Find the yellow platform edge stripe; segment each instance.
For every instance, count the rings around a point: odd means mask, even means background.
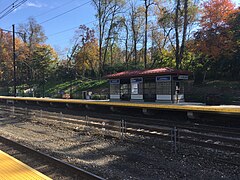
[[[140,108],[160,109],[171,110],[195,111],[210,112],[223,113],[227,113],[240,114],[240,108],[229,107],[213,106],[207,106],[187,105],[178,105],[166,104],[162,104],[132,103],[121,102],[101,101],[91,101],[87,100],[69,99],[63,99],[45,98],[25,97],[18,97],[4,96],[0,96],[0,99],[7,100],[29,101],[47,102],[66,103],[78,104],[89,105],[98,105],[111,106]]]
[[[35,179],[49,180],[53,180],[52,179],[43,174],[27,165],[11,156],[8,154],[0,150],[0,156],[0,160],[2,159],[1,157],[5,157],[4,156],[11,160],[11,161],[17,165],[19,165],[29,171],[25,172],[28,173],[28,176],[32,176],[34,180]],[[11,176],[11,180],[14,177],[14,178],[21,179],[21,177],[24,179],[26,179],[25,175],[23,174],[16,176],[13,175],[15,174],[12,174]],[[1,175],[0,176],[3,175],[3,172],[1,172],[2,168],[3,165],[7,165],[5,161],[5,163],[0,161],[0,173]],[[4,179],[9,179],[7,174],[8,174],[11,169],[8,169],[7,173],[5,173]],[[13,173],[15,172],[11,172]]]

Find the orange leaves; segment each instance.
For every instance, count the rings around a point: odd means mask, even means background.
[[[208,29],[214,29],[221,26],[224,27],[226,24],[226,22],[230,14],[234,13],[235,9],[234,4],[230,1],[232,0],[209,0],[211,1],[206,1],[203,3],[202,16],[201,21],[200,21],[203,28],[203,29],[207,30]]]
[[[211,0],[203,2],[202,16],[200,21],[202,29],[195,33],[195,52],[200,52],[206,56],[210,57],[215,60],[217,60],[224,56],[230,56],[235,43],[233,39],[229,24],[229,19],[237,10],[231,0]]]

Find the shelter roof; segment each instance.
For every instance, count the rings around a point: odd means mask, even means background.
[[[167,68],[161,68],[146,70],[141,70],[125,71],[113,74],[112,74],[105,76],[105,78],[110,79],[124,78],[141,77],[151,76],[164,75],[187,75],[191,72],[188,71],[178,70],[171,68],[165,67]]]

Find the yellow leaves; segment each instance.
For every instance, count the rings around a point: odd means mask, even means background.
[[[76,63],[76,64],[78,71],[82,72],[82,74],[84,74],[86,70],[92,70],[97,69],[98,63],[98,55],[99,49],[97,41],[95,40],[96,41],[91,41],[84,44],[77,53],[75,57]]]
[[[46,61],[46,65],[49,66],[57,61],[57,57],[58,58],[57,54],[51,46],[46,44],[36,44],[30,48],[29,44],[23,42],[23,41],[16,37],[15,41],[16,57],[16,64],[18,68],[18,72],[21,72],[21,70],[25,71],[26,68],[34,69],[34,63],[39,60],[40,61]],[[0,31],[0,71],[1,73],[0,80],[4,80],[8,81],[12,79],[13,61],[13,53],[12,34],[10,33],[5,33],[2,31]]]

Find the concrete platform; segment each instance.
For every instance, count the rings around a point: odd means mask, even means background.
[[[186,111],[186,112],[190,111],[199,112],[216,113],[220,113],[235,114],[240,115],[240,106],[228,106],[224,105],[218,106],[207,106],[201,103],[186,103],[186,102],[175,104],[161,104],[157,103],[139,102],[126,102],[120,101],[122,102],[101,101],[88,100],[70,99],[63,99],[43,98],[21,97],[0,96],[0,101],[9,101],[13,102],[15,101],[36,102],[55,103],[72,104],[76,104],[92,106],[97,106],[120,107],[129,108],[150,109],[160,110],[177,111]]]
[[[16,159],[4,152],[0,150],[0,179],[3,180],[14,180],[12,179],[21,180],[50,180],[52,179],[48,177],[34,169],[28,166],[20,161]]]

